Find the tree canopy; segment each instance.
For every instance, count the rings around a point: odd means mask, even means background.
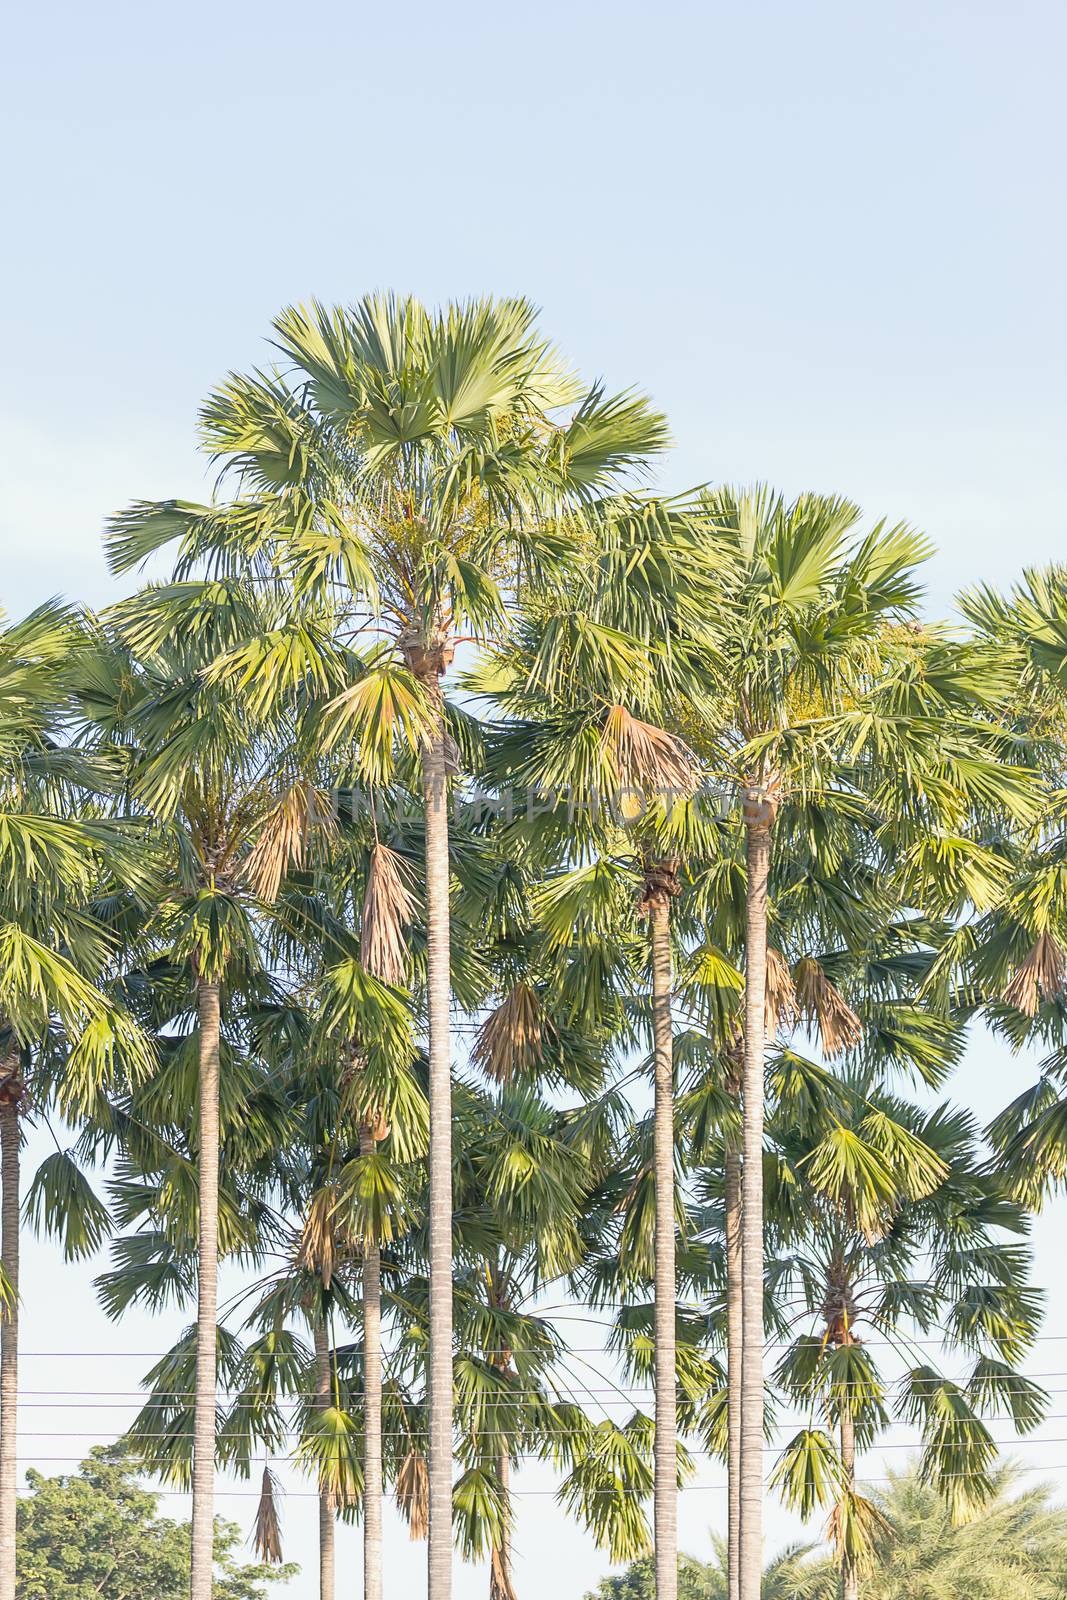
[[[33,1470],[27,1476],[29,1492],[20,1500],[18,1518],[20,1540],[17,1600],[183,1600],[188,1593],[190,1560],[188,1524],[157,1515],[159,1497],[137,1484],[134,1465],[103,1449],[94,1451],[75,1474],[47,1477]],[[216,1521],[214,1600],[265,1600],[273,1583],[296,1575],[297,1567],[269,1567],[241,1563],[237,1554],[244,1536],[235,1523]]]

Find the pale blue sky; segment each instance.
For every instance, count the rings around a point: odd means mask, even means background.
[[[3,309],[5,484],[0,515],[15,552],[4,573],[9,607],[55,585],[103,593],[97,531],[105,512],[128,497],[203,488],[191,430],[197,401],[229,368],[262,359],[270,315],[293,298],[354,296],[373,285],[412,289],[426,296],[519,290],[544,306],[544,325],[588,373],[646,386],[671,415],[678,444],[663,480],[678,488],[707,477],[752,478],[850,492],[872,512],[922,523],[943,549],[933,575],[939,600],[979,571],[1002,577],[1057,548],[1067,481],[1063,441],[1065,344],[1062,64],[1067,12],[1050,0],[889,3],[593,3],[283,6],[272,0],[162,8],[102,2],[15,7],[7,24],[0,101],[8,127]]]
[[[105,1],[17,7],[7,19],[0,76],[8,240],[0,258],[5,379],[0,398],[0,605],[13,614],[57,589],[98,603],[112,594],[98,550],[104,515],[133,496],[206,493],[207,476],[192,444],[195,406],[226,370],[268,358],[262,339],[278,307],[307,296],[347,299],[375,286],[414,290],[429,299],[484,291],[524,293],[543,306],[543,325],[588,374],[646,387],[671,415],[677,446],[661,477],[671,489],[723,477],[847,492],[874,514],[912,520],[936,539],[930,604],[942,612],[959,586],[1062,554],[1065,499],[1064,118],[1062,89],[1067,13],[1055,3],[719,3],[479,5],[203,4],[167,8]],[[28,1349],[159,1350],[171,1327],[108,1328],[94,1308],[87,1274],[34,1249],[27,1267]],[[576,1599],[605,1563],[557,1519],[545,1495],[525,1501],[518,1536],[521,1591]],[[1014,1070],[1001,1049],[979,1039],[954,1091],[987,1115],[1007,1096]],[[121,1387],[146,1363],[114,1357],[63,1369],[62,1387]],[[312,1600],[312,1505],[292,1500],[289,1519],[306,1571],[293,1600]],[[683,1536],[694,1549],[723,1504],[719,1492],[683,1497]],[[390,1539],[394,1594],[420,1592],[423,1557]],[[1039,1228],[1041,1275],[1060,1278],[1062,1207]],[[1067,1341],[1043,1346],[1034,1370],[1067,1367]],[[345,1592],[356,1590],[356,1536],[344,1534]],[[26,1385],[45,1389],[52,1358],[33,1358]],[[482,1572],[460,1580],[462,1600],[487,1588]],[[1064,1446],[1046,1445],[1027,1459],[1067,1462]],[[1067,1332],[1062,1296],[1047,1332]]]

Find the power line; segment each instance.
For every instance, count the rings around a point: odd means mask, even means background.
[[[543,1388],[506,1386],[490,1403],[495,1407],[537,1400],[553,1403],[550,1391],[598,1399],[604,1398],[636,1403],[655,1394],[653,1385],[610,1385],[601,1389],[561,1380],[552,1381]],[[104,1402],[114,1399],[115,1407],[138,1404],[163,1409],[179,1401],[195,1399],[196,1390],[22,1390],[19,1395],[55,1396],[54,1409],[64,1409],[67,1398],[76,1401],[95,1397]],[[1014,1374],[1019,1383],[998,1385],[996,1392],[1002,1399],[1030,1394],[1034,1386],[1041,1385],[1045,1394],[1067,1393],[1063,1388],[1043,1389],[1043,1379],[1067,1377],[1067,1372],[1050,1372],[1041,1374]],[[276,1394],[265,1393],[252,1399],[233,1399],[230,1409],[254,1409],[267,1404],[280,1405],[317,1398],[318,1391],[285,1390]],[[868,1390],[871,1386],[866,1379],[829,1382],[825,1391],[836,1393],[850,1389]],[[239,1397],[245,1391],[219,1388],[215,1392],[217,1404],[225,1406],[228,1393]],[[907,1380],[906,1374],[886,1381],[884,1388],[889,1391]],[[23,1401],[19,1398],[20,1409],[43,1403],[38,1399]],[[823,1391],[816,1391],[812,1397],[817,1401]],[[76,1403],[66,1408],[79,1409]],[[722,1390],[707,1390],[716,1394]]]
[[[21,1465],[31,1465],[36,1462],[64,1465],[83,1465],[87,1458],[83,1455],[54,1455],[32,1452],[15,1458]],[[1016,1449],[1067,1444],[1067,1436],[1045,1439],[1019,1439],[991,1441],[999,1451],[1010,1450],[1013,1455]],[[152,1472],[174,1467],[175,1457],[150,1457],[138,1455],[130,1458],[130,1464],[135,1471]],[[925,1447],[921,1441],[896,1442],[872,1445],[872,1454],[890,1450],[919,1454]],[[687,1448],[686,1455],[693,1461],[717,1461],[722,1459],[716,1452],[700,1448]],[[275,1449],[269,1452],[270,1460],[299,1468],[302,1464],[296,1455]],[[539,1461],[543,1458],[535,1451],[517,1450],[511,1459],[521,1461]],[[782,1453],[785,1445],[764,1445],[761,1453],[769,1455]],[[407,1435],[382,1435],[384,1439],[396,1438],[401,1444],[407,1440]],[[257,1457],[263,1454],[261,1446],[255,1453]],[[312,1470],[315,1464],[312,1460],[307,1466]]]
[[[90,1359],[103,1358],[160,1360],[174,1354],[173,1348],[162,1351],[124,1351],[108,1350],[86,1351],[19,1351],[19,1359]],[[942,1339],[915,1339],[902,1335],[900,1340],[868,1339],[856,1341],[865,1348],[887,1348],[899,1350],[903,1344],[913,1348],[940,1348],[952,1351],[953,1347],[950,1342]],[[616,1353],[602,1345],[587,1347],[567,1345],[560,1348],[560,1355],[591,1353],[611,1356]],[[1028,1341],[1028,1347],[1046,1343],[1067,1341],[1067,1333],[1037,1335]],[[506,1349],[471,1351],[478,1359],[515,1353],[515,1348]],[[794,1340],[771,1340],[764,1343],[764,1351],[790,1348]],[[595,1323],[616,1333],[620,1331],[616,1323]],[[592,1320],[588,1319],[567,1318],[554,1314],[554,1320]],[[459,1359],[469,1353],[460,1350],[455,1353]],[[619,1351],[620,1358],[625,1351]]]
[[[643,1501],[651,1501],[652,1492],[622,1487],[615,1487],[608,1489],[590,1489],[585,1492],[586,1497],[605,1495],[616,1497],[621,1495],[637,1497]],[[700,1483],[679,1485],[678,1493],[726,1493],[729,1485]],[[1016,1466],[1019,1473],[1067,1472],[1067,1462]],[[221,1487],[215,1491],[215,1498],[260,1500],[260,1490],[229,1490]],[[559,1498],[560,1489],[539,1489],[509,1488],[511,1496],[531,1497],[548,1496]],[[317,1491],[290,1490],[282,1486],[283,1501],[305,1499],[318,1501],[322,1498]],[[963,1471],[940,1475],[939,1482],[979,1477],[986,1478],[989,1474],[979,1471]],[[190,1490],[151,1488],[145,1492],[161,1497],[189,1498]],[[857,1475],[860,1485],[889,1484],[895,1480],[890,1476],[867,1476],[861,1473]],[[29,1498],[33,1493],[33,1488],[19,1489],[19,1498]]]

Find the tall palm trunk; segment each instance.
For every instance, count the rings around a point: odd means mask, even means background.
[[[216,1427],[218,1247],[220,994],[218,983],[198,983],[200,1117],[198,1162],[199,1198],[198,1302],[193,1443],[191,1600],[213,1600],[214,1490]]]
[[[489,1600],[516,1600],[512,1583],[511,1570],[510,1469],[510,1459],[507,1449],[503,1448],[499,1453],[497,1463],[497,1477],[504,1509],[504,1516],[499,1541],[491,1550]]]
[[[739,1600],[760,1600],[762,1561],[762,1500],[763,1496],[764,1360],[763,1293],[764,1283],[763,1184],[764,1080],[768,889],[771,849],[771,821],[767,801],[760,799],[750,808],[746,802],[746,854],[747,858],[745,1028],[743,1068],[742,1209],[742,1324]]]
[[[336,1521],[333,1497],[320,1487],[318,1504],[319,1516],[319,1600],[335,1600],[335,1543]],[[313,1332],[315,1355],[315,1408],[320,1412],[329,1409],[331,1402],[331,1385],[329,1343],[327,1328],[323,1322],[315,1321]]]
[[[657,1600],[676,1600],[678,1559],[677,1509],[676,1388],[676,1282],[675,1259],[673,1065],[669,891],[660,886],[646,889],[645,903],[650,919],[653,989],[653,1024],[655,1063],[654,1128],[655,1231],[654,1377],[655,1381],[654,1494],[655,1576]]]
[[[383,1514],[381,1285],[381,1254],[377,1241],[364,1241],[362,1273],[364,1348],[364,1600],[382,1600]],[[366,1124],[360,1131],[360,1149],[362,1154],[374,1153],[375,1139]]]
[[[845,1412],[840,1419],[840,1446],[844,1489],[849,1495],[855,1492],[856,1443],[854,1418]],[[846,1551],[842,1550],[841,1565],[842,1600],[859,1600],[859,1575],[855,1564]]]
[[[496,1473],[502,1508],[502,1522],[498,1537],[491,1547],[489,1600],[516,1600],[511,1578],[511,1554],[512,1538],[510,1486],[510,1456],[506,1441],[501,1439],[496,1462]],[[506,1294],[501,1293],[498,1255],[495,1265],[486,1262],[487,1302],[495,1310],[509,1310]],[[511,1369],[512,1354],[508,1349],[495,1351],[490,1357],[491,1364],[501,1376],[501,1383],[514,1374]]]
[[[735,1145],[728,1143],[725,1154],[725,1196],[727,1351],[728,1493],[727,1600],[739,1600],[740,1588],[739,1554],[741,1515],[740,1459],[741,1455],[741,1383],[743,1336],[742,1311],[742,1220],[741,1189],[742,1179],[740,1155]]]
[[[423,767],[426,849],[427,974],[429,1041],[429,1340],[429,1497],[428,1600],[450,1600],[452,1589],[452,1424],[453,1378],[451,1100],[449,874],[446,730],[439,678],[445,664],[432,663],[421,675],[433,708],[433,725],[424,750]],[[431,653],[440,661],[441,651]]]
[[[8,1311],[0,1314],[0,1600],[16,1600],[17,1448],[18,1354],[18,1292],[20,1257],[19,1218],[20,1180],[19,1102],[21,1097],[20,1057],[17,1048],[10,1049],[0,1074],[0,1258],[13,1299]]]

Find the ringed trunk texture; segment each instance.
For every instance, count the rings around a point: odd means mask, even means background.
[[[336,1522],[332,1496],[320,1489],[318,1500],[319,1526],[319,1600],[335,1600],[335,1544]],[[324,1324],[316,1322],[313,1331],[315,1354],[315,1406],[318,1411],[326,1411],[331,1403],[331,1382],[328,1332]]]
[[[764,1262],[763,1217],[763,1174],[765,1017],[768,887],[771,852],[771,825],[764,820],[747,823],[746,961],[745,1028],[742,1088],[743,1095],[742,1186],[742,1314],[740,1528],[739,1600],[760,1600],[762,1565],[763,1435],[764,1427],[764,1335],[763,1312]]]
[[[740,1588],[739,1555],[741,1512],[740,1460],[741,1454],[741,1381],[743,1335],[742,1312],[742,1253],[741,1161],[737,1147],[728,1146],[725,1155],[725,1216],[726,1250],[728,1464],[728,1539],[727,1586],[728,1600],[739,1600]]]
[[[660,891],[649,898],[652,955],[655,1074],[654,1123],[655,1244],[654,1375],[655,1379],[654,1498],[655,1572],[657,1600],[676,1600],[678,1561],[677,1507],[676,1392],[676,1299],[674,1173],[673,1052],[671,1005],[670,913],[668,896]]]
[[[362,1278],[364,1337],[364,1394],[365,1416],[364,1460],[364,1600],[382,1600],[383,1538],[381,1278],[381,1257],[378,1242],[363,1242]],[[361,1153],[373,1153],[375,1142],[369,1129],[364,1126],[360,1134]]]
[[[840,1423],[840,1446],[845,1490],[851,1493],[855,1491],[855,1474],[856,1448],[854,1419],[848,1415],[842,1415]],[[859,1600],[859,1574],[854,1562],[850,1560],[846,1553],[842,1552],[841,1566],[842,1600]]]
[[[198,986],[200,1116],[198,1162],[199,1202],[198,1301],[193,1444],[190,1600],[213,1600],[214,1491],[216,1428],[218,1241],[220,985],[201,981]]]
[[[16,1592],[18,1338],[18,1288],[20,1257],[19,1218],[20,1182],[20,1130],[19,1126],[20,1064],[18,1050],[12,1050],[4,1064],[0,1106],[0,1257],[15,1301],[9,1311],[0,1318],[0,1600],[15,1600]]]
[[[497,1475],[505,1510],[504,1520],[499,1544],[491,1549],[489,1600],[515,1600],[515,1593],[512,1582],[511,1569],[511,1530],[509,1493],[510,1489],[510,1460],[507,1450],[500,1450],[497,1463]]]
[[[434,679],[426,685],[435,705],[434,726],[424,751],[423,772],[425,818],[429,1055],[429,1296],[429,1497],[428,1600],[452,1600],[452,1552],[453,1388],[452,1227],[449,864],[446,733],[439,683]]]

